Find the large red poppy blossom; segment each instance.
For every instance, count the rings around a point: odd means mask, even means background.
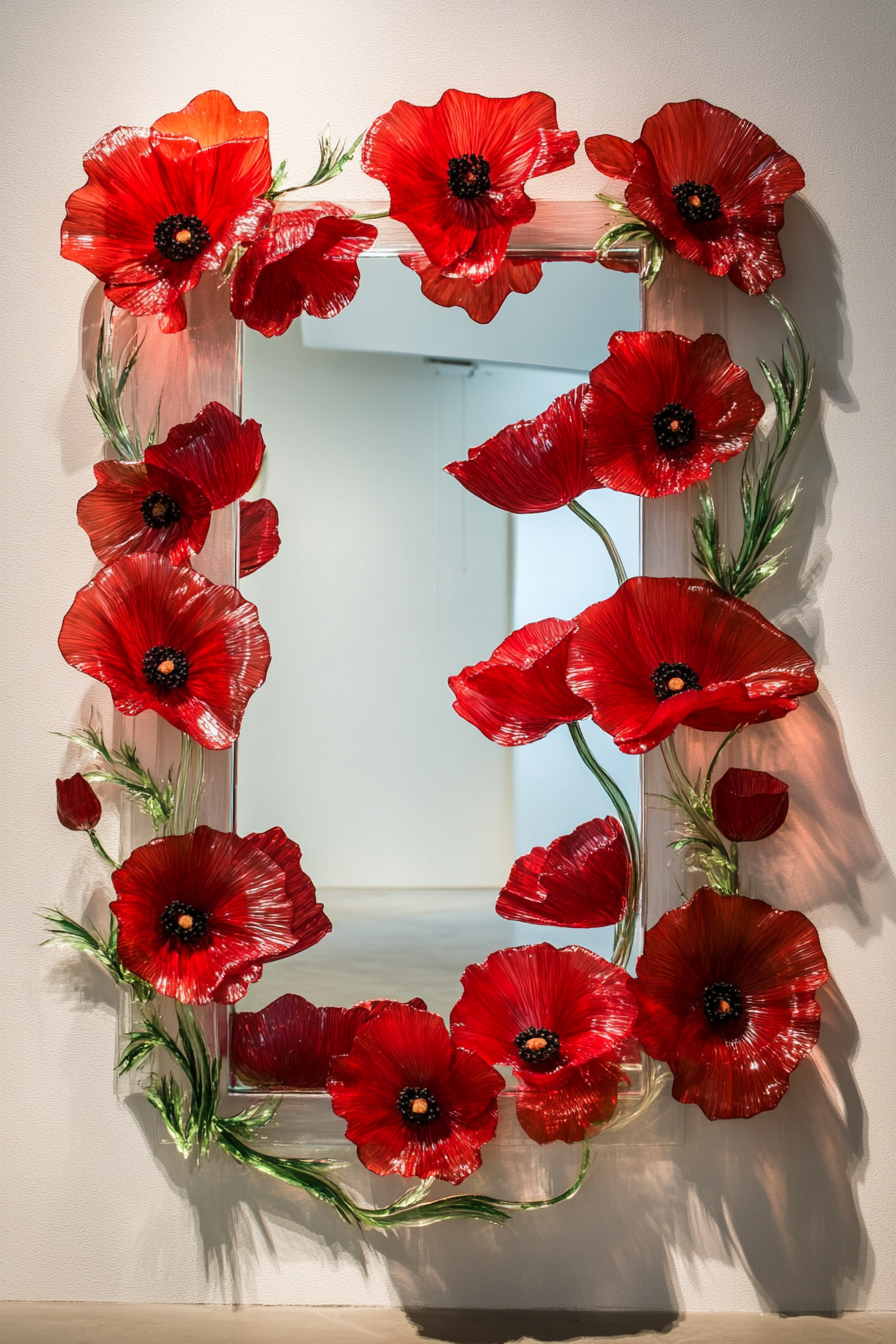
[[[60,823],[66,828],[72,830],[92,831],[98,824],[102,814],[102,806],[99,798],[89,782],[81,773],[75,773],[70,779],[56,779],[57,805],[57,816]]]
[[[209,90],[195,97],[180,111],[166,114],[152,123],[152,129],[164,135],[186,136],[196,140],[205,149],[231,140],[268,138],[269,124],[267,116],[259,111],[240,112],[228,95],[218,90]]]
[[[281,540],[278,529],[279,515],[275,505],[267,499],[240,502],[239,541],[239,577],[242,578],[254,572],[276,556],[280,548]]]
[[[163,331],[181,331],[187,320],[182,296],[197,284],[204,271],[220,269],[234,245],[251,241],[270,218],[273,205],[263,198],[272,182],[268,139],[261,137],[234,139],[204,147],[191,136],[163,134],[150,128],[121,127],[102,138],[83,160],[88,182],[69,197],[61,237],[62,256],[81,263],[102,281],[108,299],[137,315],[159,314]]]
[[[504,259],[512,227],[532,219],[536,204],[524,192],[526,180],[571,166],[580,141],[577,132],[559,132],[554,100],[536,91],[512,98],[489,98],[448,89],[434,106],[417,106],[401,100],[373,123],[363,143],[362,162],[363,171],[388,185],[391,215],[408,226],[433,264],[453,278],[483,281],[494,275]]]
[[[613,737],[621,751],[635,755],[654,748],[680,724],[710,732],[726,732],[740,725],[781,717],[797,707],[797,698],[815,691],[818,685],[812,660],[796,641],[784,634],[749,605],[726,594],[706,580],[638,577],[627,580],[611,598],[593,605],[577,617],[569,652],[568,679],[573,691],[591,703],[594,721]]]
[[[264,680],[271,657],[268,639],[258,620],[256,606],[242,598],[235,588],[214,584],[187,566],[174,566],[164,557],[147,553],[128,556],[105,568],[78,593],[62,624],[58,645],[68,663],[109,686],[116,709],[130,717],[150,708],[210,750],[229,747],[238,735],[245,705]]]
[[[203,492],[213,509],[223,508],[241,498],[254,484],[260,470],[265,447],[260,425],[252,419],[242,422],[236,414],[214,400],[206,405],[192,421],[171,427],[165,440],[146,449],[145,459],[148,464],[161,467],[188,479]]]
[[[334,1056],[347,1054],[360,1027],[384,1010],[395,1005],[394,1000],[376,1000],[345,1007],[317,1007],[298,994],[285,994],[257,1012],[235,1013],[231,1019],[230,1061],[233,1072],[243,1084],[260,1089],[285,1090],[324,1090]],[[408,1005],[425,1011],[426,1005],[418,998]]]
[[[545,943],[495,951],[482,964],[467,966],[462,976],[463,994],[451,1013],[451,1032],[457,1044],[480,1055],[487,1063],[511,1066],[517,1076],[530,1086],[552,1088],[564,1086],[570,1071],[592,1060],[617,1061],[630,1034],[637,1012],[628,973],[591,951],[575,946],[560,948]]]
[[[468,460],[451,463],[444,468],[473,494],[495,506],[517,514],[542,512],[562,507],[598,484],[586,459],[583,399],[589,389],[582,385],[559,397],[535,419],[511,424],[483,444],[469,450]]]
[[[543,276],[541,261],[506,257],[494,274],[479,283],[463,278],[453,278],[444,274],[439,266],[431,263],[425,254],[402,254],[399,260],[420,276],[421,288],[424,297],[442,307],[462,307],[471,319],[480,324],[490,323],[511,293],[529,294],[536,288]]]
[[[624,912],[631,879],[631,862],[623,831],[614,816],[585,822],[569,834],[554,840],[547,848],[537,847],[516,861],[496,903],[497,913],[506,919],[544,925],[586,928],[607,926],[618,922]]]
[[[737,287],[751,294],[763,293],[785,270],[778,240],[786,198],[806,185],[801,165],[753,124],[699,98],[676,104],[667,104],[644,123],[640,137],[632,144],[613,135],[586,138],[586,154],[598,170],[610,177],[627,180],[626,201],[633,214],[651,226],[671,249],[715,275],[727,275]]]
[[[250,981],[259,978],[263,961],[287,952],[294,945],[294,909],[283,868],[249,839],[201,826],[189,834],[158,839],[136,849],[112,877],[117,899],[110,907],[118,922],[118,954],[123,967],[152,984],[157,991],[186,1003],[232,1002],[244,995]]]
[[[585,457],[596,482],[619,491],[653,498],[679,492],[710,475],[713,465],[745,450],[765,407],[755,392],[746,371],[731,362],[726,342],[720,335],[704,334],[695,341],[671,332],[616,332],[609,341],[609,358],[594,369],[584,399]]]
[[[520,1084],[516,1094],[516,1112],[519,1123],[529,1138],[542,1145],[558,1141],[573,1143],[582,1141],[593,1127],[605,1125],[613,1117],[623,1076],[620,1066],[612,1061],[594,1060],[565,1071],[561,1086],[553,1088]]]
[[[502,1076],[474,1054],[455,1046],[441,1018],[404,1004],[387,1008],[359,1030],[349,1053],[333,1059],[328,1085],[334,1111],[347,1120],[346,1136],[357,1146],[360,1161],[377,1175],[395,1174],[422,1179],[436,1177],[456,1185],[481,1166],[481,1146],[494,1137],[497,1124],[497,1097],[504,1087]]]
[[[789,792],[787,783],[765,772],[746,769],[731,768],[712,786],[711,803],[716,826],[727,839],[734,842],[755,841],[769,837],[780,828],[787,816],[789,804]]]
[[[130,463],[108,460],[93,465],[97,485],[79,500],[77,515],[80,526],[87,532],[94,552],[105,565],[132,553],[147,551],[165,555],[174,564],[182,563],[202,549],[209,529],[211,506],[203,493],[190,481],[177,474],[144,462]]]
[[[575,627],[571,622],[551,618],[522,627],[506,638],[487,661],[466,668],[447,681],[456,697],[454,710],[493,741],[506,746],[522,745],[543,737],[558,725],[579,720],[588,716],[589,705],[570,690],[566,680],[568,650]]]
[[[378,233],[372,225],[352,218],[351,212],[342,206],[321,203],[299,211],[278,213],[240,259],[234,271],[231,294],[231,314],[267,337],[282,335],[303,311],[316,318],[330,318],[342,311],[355,296],[360,282],[358,255],[371,246]]]
[[[668,1062],[674,1075],[673,1096],[681,1102],[698,1104],[709,1119],[745,1118],[775,1107],[786,1091],[790,1073],[817,1042],[821,1015],[814,991],[828,979],[828,967],[814,925],[800,912],[778,910],[762,901],[740,896],[721,896],[709,887],[700,889],[687,905],[666,913],[647,933],[634,987],[639,1009],[635,1034],[649,1055]]]

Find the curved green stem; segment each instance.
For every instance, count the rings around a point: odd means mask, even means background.
[[[351,216],[354,221],[368,221],[377,219],[390,218],[390,208],[383,211],[368,213],[357,213]]]
[[[577,499],[568,503],[568,508],[599,535],[606,548],[614,568],[618,584],[625,583],[627,575],[618,551],[609,532]]]
[[[733,736],[733,731],[724,740],[714,756],[704,785],[695,787],[688,778],[678,756],[673,734],[664,740],[661,747],[664,761],[672,784],[673,794],[668,800],[685,813],[686,824],[682,840],[674,841],[674,847],[690,850],[690,870],[705,873],[714,889],[725,895],[737,895],[739,887],[737,847],[733,844],[730,853],[721,834],[715,824],[709,793],[711,776],[721,752]]]
[[[174,793],[170,824],[165,828],[165,833],[171,835],[181,835],[192,831],[196,826],[204,776],[204,758],[202,746],[186,733],[181,733],[180,761]]]
[[[116,870],[120,868],[120,864],[113,859],[107,852],[93,829],[86,831],[89,837],[94,849],[101,859],[105,862],[112,868]]]

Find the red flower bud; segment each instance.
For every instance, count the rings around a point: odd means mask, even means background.
[[[716,825],[726,838],[735,842],[760,840],[773,834],[783,823],[787,815],[789,803],[788,784],[765,772],[746,769],[731,768],[713,787],[711,798]]]
[[[99,822],[102,812],[102,805],[92,786],[80,773],[76,773],[70,779],[56,779],[57,799],[57,815],[61,824],[71,830],[92,831]]]

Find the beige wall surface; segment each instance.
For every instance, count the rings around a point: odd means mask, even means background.
[[[228,0],[29,0],[5,16],[2,209],[4,284],[2,562],[3,921],[0,1032],[5,1089],[3,1298],[56,1300],[702,1310],[896,1309],[894,1262],[894,877],[894,476],[892,234],[894,5],[887,0],[589,0],[423,3],[419,0],[259,0],[252,6]],[[588,1186],[575,1203],[495,1229],[448,1225],[367,1241],[336,1224],[330,1212],[215,1159],[198,1171],[156,1144],[143,1108],[112,1097],[113,1009],[108,991],[75,957],[40,950],[35,908],[57,902],[81,911],[103,877],[79,841],[56,825],[53,776],[75,767],[53,730],[78,722],[93,692],[54,649],[60,620],[93,563],[73,513],[100,447],[78,372],[79,312],[91,277],[57,255],[65,196],[82,182],[80,156],[115,124],[145,124],[214,85],[271,116],[274,161],[288,155],[299,180],[310,172],[321,127],[353,136],[397,98],[432,103],[450,85],[501,96],[537,87],[557,97],[561,127],[631,136],[662,102],[700,95],[754,120],[802,161],[809,185],[789,207],[781,297],[798,313],[819,365],[802,462],[807,485],[791,534],[792,566],[763,599],[763,609],[806,642],[817,658],[824,689],[780,738],[761,730],[794,767],[798,845],[769,847],[760,878],[771,900],[805,909],[818,923],[833,972],[817,1059],[801,1066],[780,1109],[751,1121],[711,1124],[692,1111],[670,1141],[599,1146]],[[778,333],[752,303],[718,280],[711,302],[742,361],[774,353]],[[537,181],[533,194],[581,200],[597,187],[583,154],[573,170]],[[355,166],[338,186],[345,199],[376,195]],[[521,1178],[496,1155],[488,1183],[511,1193]],[[574,1154],[551,1154],[560,1178]]]

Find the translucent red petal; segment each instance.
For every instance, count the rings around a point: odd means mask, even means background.
[[[633,175],[635,168],[634,148],[631,142],[613,135],[605,134],[586,138],[584,146],[587,157],[598,171],[612,179],[628,181]]]
[[[542,263],[538,261],[506,257],[494,274],[479,284],[463,278],[452,278],[444,274],[438,265],[432,264],[425,254],[402,254],[400,260],[420,276],[422,292],[425,298],[443,307],[462,307],[473,320],[483,325],[491,322],[511,293],[527,294],[533,291],[543,277]]]
[[[276,556],[280,548],[281,541],[278,528],[279,518],[277,509],[270,500],[240,501],[240,513],[239,576],[242,578],[256,571]]]
[[[616,923],[624,912],[631,879],[631,863],[623,831],[614,817],[585,822],[571,833],[555,840],[546,848],[538,847],[516,861],[496,903],[497,913],[506,919],[538,924],[565,927],[603,927]]]
[[[203,148],[234,139],[268,139],[269,125],[267,116],[259,111],[241,112],[228,95],[218,90],[209,90],[195,97],[181,111],[167,114],[153,122],[152,129],[166,135],[187,136],[197,140]]]
[[[317,943],[332,930],[331,922],[325,913],[323,905],[317,901],[314,884],[300,865],[302,856],[300,846],[290,839],[280,827],[274,827],[262,833],[251,833],[245,837],[282,868],[286,879],[286,893],[293,906],[293,945],[270,960],[293,955]]]
[[[238,416],[220,403],[210,401],[191,422],[173,426],[164,441],[146,449],[146,463],[166,469],[190,480],[208,499],[213,509],[223,508],[241,498],[254,484],[260,470],[265,447],[259,423],[251,419],[241,422]]]
[[[94,553],[106,565],[136,552],[151,552],[166,556],[174,564],[182,563],[201,550],[208,534],[211,506],[201,491],[190,481],[176,474],[143,462],[102,461],[93,466],[97,485],[78,502],[78,523],[88,533]],[[154,492],[162,493],[177,506],[178,518],[165,527],[150,527],[143,513],[143,505]]]
[[[606,1124],[614,1114],[623,1073],[616,1063],[602,1061],[592,1061],[566,1072],[562,1088],[550,1089],[520,1083],[516,1096],[516,1112],[519,1123],[529,1138],[542,1145],[560,1141],[571,1144],[582,1141],[592,1128]]]
[[[780,828],[787,816],[789,804],[788,784],[763,771],[730,768],[712,787],[711,802],[716,825],[727,839],[737,842],[754,841],[767,838]]]

